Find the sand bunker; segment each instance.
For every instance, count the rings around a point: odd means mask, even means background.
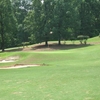
[[[14,60],[1,60],[0,63],[4,63],[15,62]]]
[[[41,66],[39,65],[22,65],[18,64],[20,65],[15,65],[11,67],[7,67],[1,68],[0,69],[14,69],[21,68],[32,67]]]
[[[37,64],[31,65],[21,64],[17,64],[15,65],[10,67],[6,67],[0,68],[1,69],[14,69],[21,68],[30,67],[41,66],[39,65],[35,65]],[[8,63],[17,61],[19,58],[19,56],[11,56],[13,57],[9,57],[5,59],[1,60],[0,59],[0,63]]]
[[[7,63],[14,62],[19,59],[19,56],[13,56],[2,60],[0,60],[0,63]]]

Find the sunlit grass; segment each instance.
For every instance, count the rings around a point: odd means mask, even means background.
[[[0,67],[8,66],[13,65],[17,63],[22,64],[20,63],[31,64],[41,64],[42,66],[37,67],[33,67],[17,69],[1,70],[0,68],[0,100],[99,100],[100,98],[100,84],[99,86],[100,80],[100,47],[99,45],[95,45],[93,46],[89,46],[81,48],[77,48],[68,50],[43,51],[35,52],[37,51],[26,52],[20,51],[22,52],[10,52],[0,53],[0,58],[6,58],[12,56],[19,56],[19,57],[18,61],[11,63],[5,64],[1,64],[0,62]]]
[[[100,42],[100,37],[98,35],[97,37],[91,38],[87,41],[91,42]]]

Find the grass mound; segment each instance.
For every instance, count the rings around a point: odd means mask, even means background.
[[[91,38],[87,41],[89,42],[92,43],[90,42],[97,44],[95,43],[100,43],[100,37],[99,36],[92,38]]]

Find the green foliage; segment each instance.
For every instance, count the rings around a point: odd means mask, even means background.
[[[35,44],[36,42],[36,40],[34,34],[30,34],[32,35],[28,38],[30,43],[31,44]]]
[[[0,28],[1,42],[1,47],[0,47],[2,50],[3,52],[4,50],[6,45],[8,44],[8,46],[10,42],[11,43],[10,39],[12,35],[13,37],[14,35],[14,31],[16,28],[16,19],[13,13],[13,11],[10,0],[1,0],[0,3]],[[5,38],[10,38],[6,40]]]
[[[96,36],[99,34],[99,28],[98,27],[99,21],[98,22],[95,20],[100,20],[97,18],[99,17],[100,19],[100,16],[97,17],[97,15],[99,12],[99,10],[98,10],[100,6],[100,1],[96,0],[83,0],[85,1],[81,2],[80,11],[81,26],[81,30],[80,31],[82,35],[87,35],[91,37]]]
[[[84,40],[84,44],[88,43],[87,42],[87,38],[88,40],[89,36],[80,35],[78,36],[77,37],[78,40],[79,38],[81,45]]]
[[[28,37],[30,36],[28,32],[25,30],[24,29],[24,20],[26,17],[29,11],[32,9],[30,3],[32,1],[28,0],[30,1],[24,0],[12,0],[12,4],[15,16],[17,20],[17,24],[18,22],[17,27],[17,32],[16,37],[19,45],[20,44],[23,42],[28,41]]]
[[[29,42],[22,42],[22,43],[23,49],[24,47],[29,45]]]
[[[100,1],[98,0],[53,0],[8,0],[1,0],[0,3],[0,23],[1,45],[2,50],[4,50],[4,48],[14,46],[21,45],[23,41],[24,42],[28,41],[32,43],[38,43],[42,41],[45,42],[45,45],[48,45],[48,41],[51,40],[57,40],[59,45],[61,44],[61,40],[66,40],[75,38],[79,35],[85,35],[91,37],[93,37],[99,35],[100,31],[100,13],[99,15],[100,9]],[[52,30],[53,34],[51,36],[50,33]],[[34,39],[30,38],[34,36]]]

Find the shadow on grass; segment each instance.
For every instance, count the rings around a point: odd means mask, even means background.
[[[43,51],[48,50],[65,50],[74,49],[86,47],[90,46],[94,46],[92,44],[88,44],[84,45],[85,44],[64,44],[60,45],[56,44],[49,44],[48,46],[42,45],[38,45],[34,47],[33,46],[31,50],[38,50],[42,51],[45,50]]]
[[[23,48],[14,48],[12,49],[5,49],[4,53],[5,52],[12,52],[23,51]],[[0,51],[1,54],[3,52],[1,51]]]
[[[43,44],[39,44],[32,47],[31,45],[31,48],[25,47],[27,48],[17,48],[5,49],[5,52],[11,52],[24,51],[47,51],[60,50],[66,50],[73,49],[82,48],[90,46],[93,46],[95,44],[85,44],[87,45],[81,44],[65,44],[59,45],[55,43],[51,44],[48,44],[50,45],[46,46]],[[0,51],[1,54],[3,52],[1,51]]]

